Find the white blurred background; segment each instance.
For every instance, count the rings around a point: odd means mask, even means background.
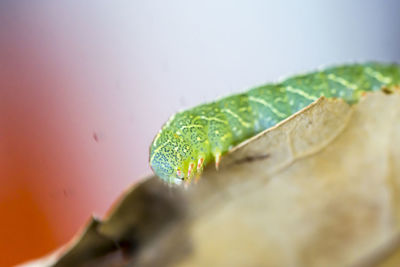
[[[0,260],[2,266],[40,255],[67,241],[84,223],[92,213],[103,215],[123,190],[151,172],[148,166],[148,149],[152,139],[164,122],[176,111],[282,77],[315,69],[323,65],[372,60],[400,62],[400,1],[317,1],[210,1],[154,1],[105,1],[1,0],[0,6],[0,210],[2,217],[0,224],[0,248],[7,256]]]

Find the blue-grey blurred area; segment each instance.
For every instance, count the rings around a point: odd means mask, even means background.
[[[162,118],[151,120],[157,125],[173,112],[179,109],[201,103],[232,92],[237,92],[252,86],[285,76],[314,69],[321,66],[348,62],[373,60],[392,61],[400,61],[400,1],[317,1],[209,1],[137,1],[115,2],[91,7],[102,24],[114,39],[113,45],[121,61],[119,67],[123,75],[140,77],[141,86],[135,89],[151,95],[151,102],[147,97],[143,103],[151,104],[151,110],[157,111]]]
[[[222,0],[186,1],[182,0],[110,1],[103,0],[89,1],[53,1],[49,0],[13,1],[1,1],[0,7],[3,19],[3,27],[8,27],[6,18],[10,19],[10,11],[20,20],[27,20],[25,31],[30,32],[37,30],[39,34],[45,34],[31,24],[26,16],[34,15],[41,18],[50,30],[45,37],[49,45],[61,34],[66,40],[60,52],[71,53],[86,65],[91,63],[96,66],[93,71],[104,66],[107,70],[107,77],[118,81],[119,86],[135,91],[128,100],[135,109],[136,114],[147,114],[148,118],[137,126],[144,129],[147,138],[172,113],[178,110],[262,83],[300,72],[311,70],[321,66],[347,62],[373,60],[400,61],[400,2],[395,0],[388,1],[358,0],[320,1],[316,0],[300,1],[236,1]],[[98,76],[105,75],[99,71]]]

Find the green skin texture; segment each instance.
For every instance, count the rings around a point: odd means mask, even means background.
[[[227,152],[230,148],[262,131],[271,127],[312,103],[320,97],[333,98],[341,98],[350,104],[356,103],[365,92],[377,91],[384,87],[391,88],[400,85],[400,64],[367,63],[365,64],[355,64],[338,66],[315,72],[286,79],[282,82],[274,84],[268,84],[254,88],[244,93],[232,95],[210,103],[200,105],[172,116],[155,138],[150,148],[150,164],[153,170],[159,177],[168,182],[178,184],[193,177],[193,173],[199,175],[203,169],[196,170],[199,158],[204,158],[204,164],[215,161],[217,156]],[[190,163],[195,166],[191,176],[187,176]],[[176,174],[179,169],[182,175]]]

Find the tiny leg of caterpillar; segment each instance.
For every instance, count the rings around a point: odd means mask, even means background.
[[[183,177],[184,183],[185,188],[187,188],[191,183],[193,176],[196,171],[194,169],[194,163],[192,162],[190,162],[188,168],[187,176],[185,177]]]
[[[198,160],[198,162],[196,171],[196,175],[194,181],[195,185],[197,183],[200,178],[201,173],[202,173],[204,158],[200,157]]]
[[[189,164],[187,176],[190,181],[191,175],[192,177],[194,167],[194,163],[192,162]]]
[[[218,151],[215,155],[215,166],[217,171],[219,169],[219,165],[221,157],[221,153],[219,152]]]
[[[177,175],[179,178],[183,178],[182,175],[182,173],[180,169],[178,167],[177,171]]]
[[[197,171],[198,173],[202,171],[201,170],[203,166],[204,158],[200,157],[202,158],[199,158],[197,166]]]

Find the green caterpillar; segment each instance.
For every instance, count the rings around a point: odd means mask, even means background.
[[[168,182],[179,184],[183,181],[191,179],[195,174],[199,175],[202,171],[204,165],[214,160],[217,168],[222,155],[233,146],[262,131],[269,128],[307,106],[322,96],[329,98],[341,98],[351,104],[356,103],[365,92],[379,90],[383,88],[393,88],[400,85],[400,64],[367,63],[346,65],[328,68],[324,70],[293,77],[276,84],[268,84],[252,89],[247,92],[226,97],[217,101],[197,106],[191,109],[173,115],[156,136],[150,148],[150,164],[153,170],[159,177]]]

